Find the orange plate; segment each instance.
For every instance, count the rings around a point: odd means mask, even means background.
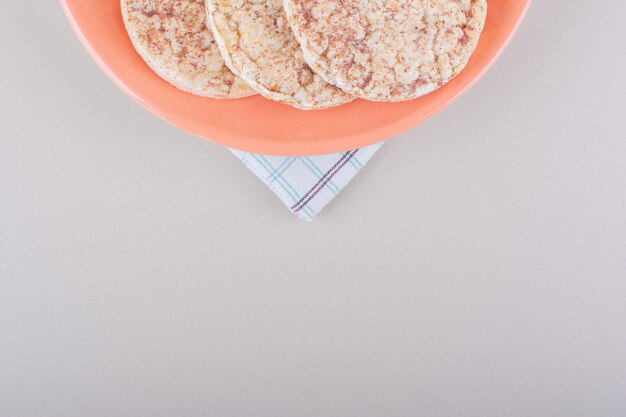
[[[110,78],[131,97],[155,114],[188,132],[226,146],[257,153],[280,155],[309,155],[336,152],[360,147],[387,139],[421,123],[446,107],[468,90],[493,63],[503,50],[515,32],[532,0],[489,0],[487,21],[477,49],[463,72],[444,87],[424,97],[404,103],[375,103],[361,100],[333,109],[307,112],[267,100],[259,96],[234,100],[222,100],[202,98],[183,92],[168,84],[150,70],[135,51],[126,33],[121,15],[119,0],[59,0],[76,33],[92,57]]]

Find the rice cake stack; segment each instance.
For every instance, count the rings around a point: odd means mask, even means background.
[[[356,97],[374,101],[406,101],[427,94],[446,84],[463,70],[475,49],[486,20],[487,0],[121,0],[124,21],[134,46],[150,67],[162,77],[179,88],[194,94],[217,98],[236,98],[248,96],[258,92],[267,98],[305,110],[329,108],[350,102]]]

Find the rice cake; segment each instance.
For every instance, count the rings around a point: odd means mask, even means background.
[[[291,30],[284,11],[282,0],[207,0],[207,8],[209,24],[218,43],[228,67],[261,94],[269,99],[292,105],[298,108],[307,110],[328,108],[352,101],[353,97],[334,86],[329,84],[311,70],[304,60],[302,51]]]
[[[183,91],[206,97],[221,98],[236,98],[249,96],[256,93],[249,86],[231,72],[225,64],[216,42],[207,27],[204,0],[121,0],[122,13],[127,31],[135,48],[149,66],[161,77]]]
[[[327,81],[358,97],[376,101],[404,101],[424,95],[442,86],[462,71],[474,50],[485,23],[487,11],[487,0],[284,0],[285,9],[294,33],[304,52],[305,61]]]

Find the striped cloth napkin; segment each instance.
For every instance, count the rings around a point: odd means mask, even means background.
[[[230,149],[233,154],[274,192],[295,216],[303,220],[312,221],[319,212],[346,186],[380,148],[382,143],[369,146],[351,151],[315,156],[302,156],[282,157],[257,154]]]

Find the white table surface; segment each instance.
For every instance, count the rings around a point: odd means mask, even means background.
[[[296,220],[267,189],[224,148],[190,136],[154,117],[117,89],[87,56],[54,1],[4,1],[0,18],[0,332],[0,417],[208,416],[213,417],[516,417],[621,417],[626,415],[626,46],[624,1],[536,0],[517,37],[490,73],[456,104],[427,123],[389,143],[343,193],[311,224]]]

